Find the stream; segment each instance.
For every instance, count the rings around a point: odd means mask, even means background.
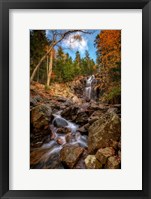
[[[61,164],[59,160],[60,156],[60,152],[64,145],[76,145],[80,146],[84,148],[87,148],[87,135],[81,135],[77,130],[79,126],[61,117],[60,112],[56,112],[58,113],[54,114],[54,118],[51,125],[50,124],[50,128],[53,134],[53,140],[52,140],[49,142],[44,144],[39,148],[34,150],[33,153],[33,154],[37,152],[37,156],[39,153],[39,157],[34,157],[39,159],[39,163],[34,166],[35,169],[46,168],[51,168],[62,169],[64,168],[62,164]],[[61,124],[63,124],[64,128],[70,132],[71,133],[62,133],[58,132],[62,127],[61,128]],[[42,153],[42,157],[41,155]]]
[[[64,167],[60,161],[60,152],[64,145],[75,145],[80,146],[86,149],[88,148],[87,144],[88,136],[86,135],[81,135],[80,131],[79,133],[78,131],[79,125],[78,125],[74,123],[69,120],[67,120],[61,116],[61,115],[62,109],[61,111],[57,111],[54,115],[53,113],[54,120],[53,118],[52,124],[50,124],[50,128],[52,133],[51,140],[47,143],[43,144],[41,147],[33,149],[31,153],[33,163],[33,167],[31,163],[31,168],[36,169],[64,169]],[[86,99],[87,97],[90,101],[91,99],[91,94],[92,90],[91,86],[93,81],[95,78],[94,74],[88,78],[86,82],[85,93]]]

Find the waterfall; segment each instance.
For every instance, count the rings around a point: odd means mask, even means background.
[[[91,88],[92,83],[95,78],[95,76],[93,75],[89,77],[86,82],[86,86],[85,91],[86,99],[90,100],[91,99],[91,95],[92,87]]]
[[[71,145],[79,146],[85,148],[89,147],[88,146],[88,136],[86,135],[81,135],[81,134],[78,130],[79,125],[76,124],[68,120],[67,120],[60,115],[61,113],[61,111],[56,112],[58,113],[53,114],[54,118],[51,125],[50,126],[51,131],[54,136],[49,142],[44,144],[39,148],[35,149],[35,150],[33,153],[39,154],[38,159],[39,157],[39,162],[33,167],[39,169],[39,168],[43,168],[48,169],[46,168],[53,169],[64,169],[64,167],[61,162],[60,159],[60,152],[64,146],[73,146]],[[66,133],[58,132],[58,129],[61,129],[66,128],[70,130],[70,132]],[[34,157],[37,158],[37,156]],[[61,126],[62,124],[62,128]]]

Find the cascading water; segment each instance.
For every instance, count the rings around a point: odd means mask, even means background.
[[[93,75],[89,77],[86,82],[85,94],[87,99],[90,100],[91,99],[92,89],[92,83],[95,78],[95,76]]]
[[[63,165],[61,164],[59,160],[60,156],[60,152],[63,147],[67,144],[71,145],[75,145],[77,144],[82,147],[85,148],[87,148],[87,136],[85,135],[81,135],[77,130],[79,126],[76,124],[65,119],[61,116],[61,111],[58,111],[57,113],[53,115],[54,117],[54,118],[51,125],[50,124],[50,128],[54,136],[52,140],[48,143],[43,144],[40,148],[37,149],[38,153],[42,153],[43,155],[40,157],[39,162],[42,162],[35,166],[35,168],[57,168],[64,169]],[[70,133],[58,133],[58,129],[60,129],[61,128],[65,128],[69,129]],[[68,141],[67,137],[69,134],[70,139]],[[60,125],[61,124],[65,126],[58,126],[56,125]],[[58,140],[61,140],[60,144],[59,142],[58,144]],[[71,138],[70,136],[71,134]]]
[[[89,77],[86,82],[86,86],[85,91],[86,99],[90,100],[91,99],[92,87],[92,83],[95,78],[95,76],[93,75]]]

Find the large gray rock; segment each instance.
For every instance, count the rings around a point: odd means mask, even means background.
[[[119,116],[115,113],[109,113],[105,114],[98,120],[91,125],[88,130],[88,152],[94,154],[98,149],[110,146],[111,140],[118,141],[120,137],[121,133],[121,122]]]
[[[60,117],[56,118],[55,118],[53,123],[54,125],[54,126],[58,127],[58,128],[67,126],[68,124],[66,120],[62,118],[58,118]]]

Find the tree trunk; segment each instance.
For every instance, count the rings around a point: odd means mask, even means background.
[[[47,77],[47,86],[51,85],[50,84],[50,82],[52,71],[53,57],[53,49],[50,54],[50,60],[49,69]]]
[[[44,55],[36,66],[35,69],[34,69],[30,79],[30,81],[34,81],[33,80],[38,69],[49,53],[51,52],[55,45],[56,45],[66,37],[66,36],[72,34],[70,33],[79,32],[88,33],[89,35],[89,33],[82,30],[71,30],[66,32],[62,35],[62,37],[57,41],[53,41],[51,46],[47,53]]]
[[[48,76],[48,56],[47,54],[47,59],[46,70],[47,74],[46,72],[46,76]]]
[[[44,55],[36,66],[31,76],[30,80],[33,81],[34,78],[38,69],[47,56],[52,50],[54,45],[56,45],[56,43],[52,44],[52,45],[46,54]]]

